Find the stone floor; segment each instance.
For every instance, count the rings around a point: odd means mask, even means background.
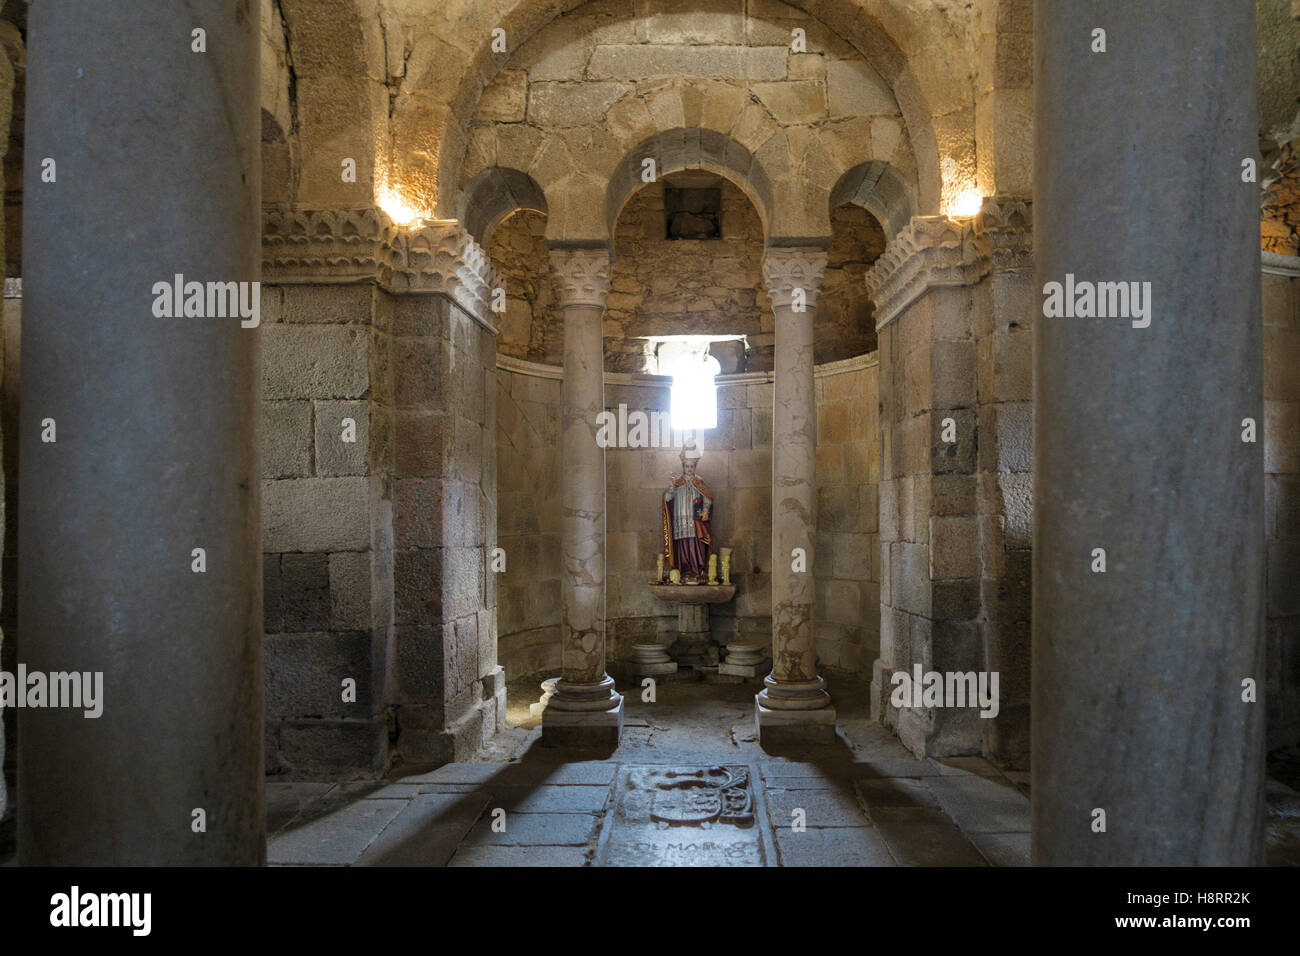
[[[623,740],[614,752],[562,752],[542,746],[539,731],[516,703],[510,715],[522,724],[499,735],[482,762],[454,764],[378,784],[268,783],[269,860],[278,865],[400,865],[501,866],[738,865],[763,866],[1027,865],[1029,853],[1028,774],[1003,774],[982,758],[916,759],[866,715],[864,687],[831,688],[841,711],[836,745],[769,754],[758,746],[753,728],[753,685],[672,682],[659,684],[654,704],[628,696]]]

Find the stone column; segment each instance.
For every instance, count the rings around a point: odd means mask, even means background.
[[[1262,647],[1263,577],[1262,399],[1258,185],[1242,182],[1242,160],[1257,155],[1255,5],[1038,0],[1035,15],[1035,279],[1044,301],[1034,332],[1034,473],[1032,742],[1033,862],[1048,865],[1239,865],[1261,862],[1264,702],[1243,702],[1243,680],[1264,686]],[[1077,297],[1083,283],[1151,283],[1142,310],[1115,308],[1106,318],[1052,317],[1046,283],[1074,284]],[[1257,423],[1254,443],[1243,441],[1243,419]],[[1106,52],[1091,53],[1098,29],[1105,30]]]
[[[816,409],[814,371],[814,311],[827,260],[826,252],[817,248],[769,248],[763,260],[764,273],[775,316],[775,350],[773,428],[773,535],[772,539],[773,667],[756,699],[756,714],[762,742],[833,739],[835,715],[825,683],[816,670],[814,614],[815,595],[814,572],[816,525]]]
[[[30,8],[24,207],[24,283],[19,617],[22,622],[21,662],[29,672],[71,672],[103,676],[98,717],[84,717],[85,706],[20,711],[18,855],[28,865],[254,865],[264,863],[262,601],[257,423],[260,419],[258,332],[203,302],[204,316],[164,317],[155,284],[242,282],[245,302],[257,303],[260,258],[259,19],[254,4],[196,0],[190,4],[82,3],[54,0]],[[206,53],[192,52],[192,30],[206,30]]]
[[[597,416],[604,410],[603,347],[602,319],[609,288],[609,254],[605,248],[564,248],[551,250],[551,268],[564,318],[564,377],[562,387],[562,565],[562,675],[543,715],[543,738],[560,745],[617,744],[622,728],[623,702],[605,668],[606,494],[604,449],[597,444]]]

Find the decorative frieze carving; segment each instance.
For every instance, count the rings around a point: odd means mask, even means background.
[[[1032,273],[1032,211],[1030,201],[1013,197],[986,198],[979,213],[968,221],[939,216],[914,217],[890,244],[864,278],[875,305],[877,329],[887,324],[924,293],[932,287],[972,285],[991,273]]]
[[[928,289],[937,286],[956,286],[972,284],[980,277],[970,224],[939,216],[915,217],[893,240],[865,277],[866,286],[874,301],[877,328],[883,327]]]
[[[774,308],[790,308],[794,302],[798,291],[802,289],[802,298],[806,308],[814,308],[821,289],[828,257],[823,249],[812,247],[770,247],[765,250],[762,264],[765,283]]]
[[[500,285],[499,278],[486,253],[457,220],[423,220],[416,228],[399,228],[378,208],[313,210],[289,207],[268,207],[263,214],[263,280],[272,283],[375,281],[397,294],[436,293],[447,295],[477,320],[491,328],[493,290]]]
[[[590,248],[560,248],[550,250],[550,265],[558,303],[562,308],[577,305],[604,307],[608,296],[610,284],[610,256],[607,250]]]
[[[1033,273],[1032,242],[1032,201],[1013,197],[999,196],[985,199],[973,223],[973,234],[977,253],[988,262],[988,272]]]

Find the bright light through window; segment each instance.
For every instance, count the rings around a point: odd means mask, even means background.
[[[682,352],[672,366],[673,383],[671,390],[671,427],[676,431],[699,429],[717,428],[717,392],[714,378],[721,370],[719,362],[707,354],[707,345]]]

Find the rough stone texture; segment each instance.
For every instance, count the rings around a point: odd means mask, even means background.
[[[867,277],[886,325],[879,329],[882,464],[880,489],[881,593],[880,657],[873,666],[873,713],[895,729],[914,752],[941,755],[983,753],[1009,766],[1025,766],[1028,757],[1029,539],[1031,524],[1029,405],[1029,226],[1027,205],[1010,197],[987,200],[974,221],[917,220]],[[973,708],[896,708],[890,703],[891,675],[920,664],[924,671],[999,673],[999,714],[985,719]]]
[[[878,159],[914,180],[917,163],[905,115],[914,104],[890,86],[874,61],[814,16],[788,8],[725,3],[684,15],[673,0],[604,0],[585,6],[581,16],[559,17],[528,37],[486,87],[448,165],[459,171],[457,202],[473,194],[475,177],[498,166],[527,174],[545,195],[550,214],[546,232],[550,239],[610,239],[610,225],[591,195],[603,195],[631,149],[657,156],[660,176],[686,168],[726,168],[759,198],[769,235],[822,237],[830,233],[831,194],[839,179],[861,164]],[[739,162],[721,146],[709,164],[684,161],[682,130],[701,129],[731,142],[755,162]],[[661,33],[647,24],[691,20],[691,29]],[[807,52],[791,52],[792,26],[807,33]]]
[[[879,480],[880,458],[876,362],[852,364],[843,371],[824,365],[816,381],[817,403],[817,553],[820,557],[814,568],[816,590],[817,652],[822,665],[870,678],[872,661],[879,655],[880,595],[877,485]],[[819,312],[826,297],[818,299]]]
[[[407,763],[442,762],[469,757],[504,722],[504,688],[497,659],[496,576],[490,569],[497,531],[496,443],[491,428],[496,418],[495,333],[444,296],[410,295],[396,298],[393,312],[395,401],[394,454],[391,507],[394,542],[393,655],[387,664],[386,683],[396,731],[394,759]]]
[[[1266,567],[1265,699],[1267,703],[1267,744],[1269,750],[1300,744],[1300,599],[1297,584],[1300,579],[1300,456],[1292,451],[1300,446],[1300,393],[1295,374],[1300,365],[1300,260],[1291,259],[1286,263],[1293,275],[1263,274],[1264,396],[1265,418],[1262,439],[1264,444]]]
[[[266,387],[263,473],[264,627],[267,638],[265,676],[268,698],[268,772],[297,778],[332,777],[371,773],[388,765],[388,751],[383,718],[382,676],[392,600],[390,507],[383,500],[382,476],[391,470],[391,441],[385,433],[391,419],[392,379],[388,357],[390,299],[373,285],[267,285],[263,289],[265,331],[278,330],[264,340],[264,349],[292,349],[262,366]],[[356,420],[356,443],[341,442],[344,416]],[[355,700],[344,701],[343,679],[355,680]],[[342,395],[366,396],[352,401],[332,400]],[[272,400],[270,395],[292,395],[292,399]]]
[[[727,371],[772,370],[773,327],[769,297],[762,285],[759,265],[764,241],[763,226],[753,205],[741,190],[723,177],[697,173],[672,175],[639,190],[622,210],[614,234],[616,259],[611,268],[611,290],[604,319],[605,368],[610,371],[656,371],[653,346],[645,337],[686,334],[745,335],[747,347],[741,364]],[[561,364],[563,323],[550,280],[545,239],[546,216],[523,209],[503,221],[490,235],[487,248],[503,274],[507,300],[500,344],[502,354],[547,364]],[[869,352],[875,348],[874,320],[862,276],[884,249],[885,237],[875,217],[861,206],[844,205],[832,210],[828,266],[815,322],[816,362],[825,363]],[[713,241],[665,238],[664,184],[713,184],[722,191],[722,237]]]
[[[1264,706],[1242,701],[1242,680],[1264,673],[1264,497],[1261,442],[1242,442],[1242,418],[1261,418],[1263,407],[1257,192],[1235,172],[1257,146],[1253,4],[1191,9],[1170,0],[1110,9],[1111,50],[1103,62],[1073,40],[1096,25],[1092,11],[1068,0],[1040,0],[1036,7],[1035,244],[1038,288],[1071,272],[1084,281],[1150,280],[1154,304],[1149,327],[1136,329],[1128,319],[1036,318],[1034,340],[1034,442],[1033,855],[1035,864],[1242,865],[1263,862]],[[1197,156],[1165,164],[1158,184],[1141,180],[1136,163],[1171,141],[1197,141]],[[1114,217],[1098,214],[1093,198],[1100,191],[1140,229],[1117,229]],[[1098,835],[1086,824],[1093,807],[1106,809],[1109,829]],[[1107,551],[1106,573],[1093,573],[1089,554],[1099,546]],[[1212,114],[1185,108],[1201,97],[1218,104]],[[1189,207],[1203,220],[1195,232],[1185,227]]]
[[[247,5],[205,1],[187,7],[51,4],[32,7],[28,129],[35,143],[58,143],[58,186],[26,193],[22,405],[39,413],[22,428],[22,660],[33,671],[103,672],[103,715],[94,720],[69,707],[26,711],[19,747],[18,842],[21,861],[35,865],[257,865],[264,862],[259,528],[257,334],[230,318],[159,318],[150,309],[153,284],[178,273],[193,279],[255,283],[259,277],[259,169],[248,161],[258,155],[258,23]],[[216,39],[201,58],[175,38],[188,36],[197,17]],[[169,116],[168,163],[140,162],[158,151],[158,120]],[[42,152],[26,153],[25,183],[40,182]],[[57,422],[57,442],[41,442],[39,422],[47,416]],[[207,833],[191,831],[191,808],[207,811]],[[206,549],[206,572],[191,570],[191,550]],[[122,237],[129,254],[116,242],[85,242],[88,235]],[[74,120],[65,105],[74,99],[85,111]]]

